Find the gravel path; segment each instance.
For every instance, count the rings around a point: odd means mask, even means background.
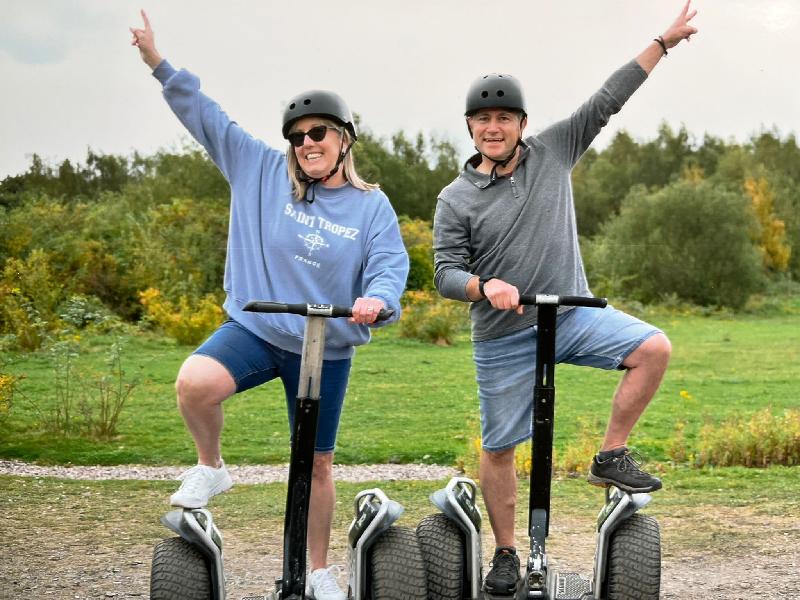
[[[169,466],[159,467],[140,465],[96,466],[43,466],[18,461],[0,460],[0,475],[9,475],[39,477],[49,477],[79,480],[175,480],[189,466]],[[339,481],[357,482],[397,480],[438,480],[454,476],[459,472],[453,467],[424,464],[376,464],[374,465],[334,465],[334,478]],[[228,465],[228,469],[235,482],[245,484],[270,483],[288,480],[288,464],[284,465]]]

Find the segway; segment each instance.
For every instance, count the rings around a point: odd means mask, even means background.
[[[282,577],[276,580],[275,589],[266,596],[273,600],[301,600],[305,597],[307,525],[320,394],[320,386],[327,318],[352,317],[351,308],[322,304],[289,304],[273,302],[253,301],[244,306],[245,311],[267,313],[290,313],[307,317],[305,328],[291,449],[284,529]],[[161,518],[162,523],[180,537],[163,540],[156,545],[151,570],[151,600],[225,600],[225,585],[223,567],[222,536],[208,509],[176,509]],[[381,310],[376,320],[387,320],[395,311]]]
[[[546,539],[549,533],[555,390],[555,342],[557,310],[559,306],[578,306],[604,308],[607,303],[605,299],[540,294],[520,297],[520,304],[538,306],[536,369],[532,421],[533,433],[529,505],[530,552],[521,584],[515,596],[490,595],[484,589],[476,596],[474,584],[457,586],[454,570],[461,574],[463,584],[475,582],[476,570],[466,556],[480,535],[471,531],[467,511],[447,510],[441,507],[443,497],[451,507],[455,495],[452,490],[468,485],[453,481],[432,500],[443,512],[423,519],[418,529],[422,544],[423,530],[428,529],[433,541],[426,544],[434,549],[453,548],[451,562],[427,559],[428,586],[442,591],[435,596],[442,600],[457,600],[481,598],[485,600],[531,599],[554,600],[658,600],[660,588],[660,531],[656,519],[636,512],[650,501],[650,494],[625,492],[613,486],[606,488],[605,503],[598,516],[595,556],[592,577],[585,577],[577,573],[563,572],[550,568],[546,551]],[[460,559],[456,559],[455,547],[461,542]],[[453,583],[448,587],[439,584],[445,581]],[[436,556],[436,551],[425,554]]]

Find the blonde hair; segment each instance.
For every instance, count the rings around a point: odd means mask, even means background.
[[[288,176],[291,183],[295,199],[299,201],[303,200],[310,182],[301,180],[298,172],[302,173],[296,156],[294,147],[290,144],[286,152]],[[352,151],[348,151],[340,166],[345,179],[355,188],[364,191],[369,191],[379,188],[378,184],[365,182],[357,173]],[[345,145],[351,148],[354,141],[349,131],[340,124],[329,119],[319,118],[320,123],[332,128],[339,132],[344,138]]]

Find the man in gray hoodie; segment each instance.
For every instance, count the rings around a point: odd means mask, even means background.
[[[514,548],[514,518],[516,502],[515,446],[531,437],[531,416],[534,380],[536,311],[519,306],[519,294],[591,295],[580,255],[571,184],[571,170],[612,115],[618,112],[668,50],[698,31],[688,23],[695,15],[687,3],[674,23],[638,56],[613,73],[604,85],[569,117],[524,140],[527,112],[519,81],[508,75],[492,74],[478,78],[468,90],[465,115],[468,128],[478,153],[468,160],[462,173],[439,195],[434,222],[435,285],[444,297],[471,302],[472,335],[481,409],[482,449],[480,464],[481,487],[497,547],[484,587],[490,594],[513,595],[520,584],[519,561]],[[650,492],[661,488],[661,481],[642,470],[626,448],[629,434],[660,385],[671,351],[670,342],[661,330],[613,308],[564,307],[559,309],[556,361],[625,371],[613,399],[610,419],[601,449],[592,462],[588,482],[602,486],[613,485],[630,492]]]

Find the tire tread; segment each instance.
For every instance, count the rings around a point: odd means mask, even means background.
[[[155,546],[151,568],[150,595],[151,600],[208,600],[212,597],[211,588],[211,577],[205,560],[201,554],[187,542],[179,536],[162,540]]]
[[[637,513],[626,519],[612,535],[608,551],[607,589],[606,600],[658,600],[660,592],[661,550],[659,524],[653,517]]]

